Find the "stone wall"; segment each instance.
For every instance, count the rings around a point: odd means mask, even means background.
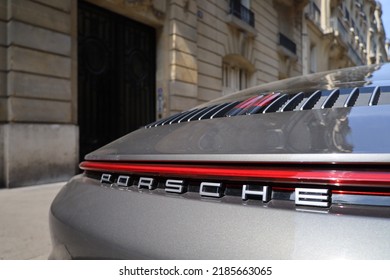
[[[195,1],[174,0],[169,2],[169,12],[165,24],[169,26],[169,55],[169,94],[169,101],[168,114],[172,114],[181,111],[185,110],[198,104],[198,84],[199,80],[198,69],[198,61],[200,57],[198,53],[198,41],[199,39],[197,27],[198,23],[197,14],[197,6]]]
[[[77,164],[78,129],[75,123],[74,100],[72,93],[72,86],[75,82],[72,78],[72,53],[72,44],[71,35],[72,27],[71,0],[2,0],[0,4],[0,146],[1,167],[0,187],[13,187],[68,179],[75,172]]]

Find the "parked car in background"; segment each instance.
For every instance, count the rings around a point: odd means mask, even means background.
[[[390,64],[384,64],[337,70],[278,81],[241,91],[145,126],[89,154],[79,166],[85,172],[73,178],[59,193],[51,206],[50,219],[53,248],[51,258],[96,259],[373,259],[390,259]]]

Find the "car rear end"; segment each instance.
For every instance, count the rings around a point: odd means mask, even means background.
[[[345,70],[286,80],[254,88],[216,100],[145,126],[88,155],[80,165],[84,173],[73,178],[61,191],[52,204],[50,217],[53,242],[51,258],[136,259],[382,259],[390,257],[390,130],[390,83],[380,77],[387,73],[388,65]]]

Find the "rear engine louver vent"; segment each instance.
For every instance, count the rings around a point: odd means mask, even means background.
[[[319,90],[312,92],[284,93],[276,92],[254,96],[245,100],[213,105],[208,107],[198,108],[176,114],[170,117],[166,118],[145,126],[147,128],[206,119],[211,119],[225,117],[231,117],[243,115],[259,114],[280,112],[308,110],[315,109],[338,108],[360,106],[373,106],[377,105],[390,104],[390,85],[383,87],[370,87],[352,88],[328,90]]]

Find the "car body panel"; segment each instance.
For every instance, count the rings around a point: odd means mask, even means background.
[[[86,156],[86,160],[112,160],[135,161],[149,160],[162,161],[218,161],[287,162],[377,162],[390,163],[390,141],[382,141],[390,138],[389,121],[390,117],[390,104],[371,107],[341,108],[240,116],[230,118],[228,122],[222,118],[162,126],[151,129],[140,129]]]
[[[80,259],[91,258],[118,259],[386,259],[390,258],[390,243],[387,236],[390,231],[390,223],[388,218],[370,218],[352,215],[331,215],[324,211],[307,212],[303,209],[291,211],[290,206],[286,205],[284,210],[262,206],[261,202],[257,205],[248,205],[239,200],[235,203],[207,198],[200,198],[195,195],[178,196],[160,191],[139,190],[135,187],[128,190],[118,190],[103,186],[94,180],[79,176],[67,184],[61,191],[53,203],[56,206],[51,208],[51,225],[56,244],[66,244],[67,251],[73,258]],[[380,241],[382,246],[377,246]]]
[[[75,177],[62,189],[53,202],[50,211],[50,224],[53,243],[51,258],[97,259],[390,259],[390,63],[332,71],[283,80],[248,89],[206,103],[181,114],[145,126],[89,154],[80,166],[85,172]],[[216,108],[226,103],[230,111],[215,118],[187,118]],[[302,104],[284,111],[277,100],[289,102],[294,96],[302,97]],[[248,112],[255,112],[249,105],[253,99],[265,104],[257,114],[238,114],[243,107]],[[169,182],[180,182],[180,191],[173,193],[167,186]],[[266,110],[275,103],[273,110]],[[256,172],[248,176],[248,170]]]

